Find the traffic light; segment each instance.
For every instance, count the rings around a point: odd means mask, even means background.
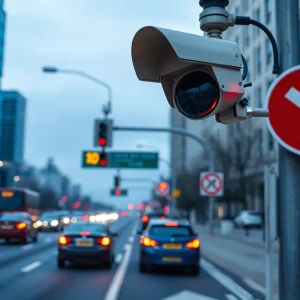
[[[113,196],[127,196],[128,194],[128,190],[126,189],[114,188],[116,189],[111,189],[110,191],[110,195]]]
[[[147,26],[137,32],[132,43],[132,60],[137,77],[142,81],[161,83],[168,102],[171,107],[176,109],[185,117],[190,119],[199,120],[215,115],[217,122],[225,124],[236,122],[254,116],[267,117],[265,109],[255,109],[248,107],[247,99],[243,98],[246,87],[252,84],[244,84],[248,69],[246,61],[241,54],[238,44],[221,39],[202,36],[166,29]],[[240,72],[243,67],[243,74]]]
[[[101,151],[99,163],[101,166],[107,166],[107,153],[103,151],[102,153]]]
[[[96,119],[95,122],[94,144],[95,147],[111,147],[112,145],[112,135],[113,125],[113,121],[108,119]]]
[[[114,178],[114,185],[116,189],[120,186],[120,176],[116,175]]]

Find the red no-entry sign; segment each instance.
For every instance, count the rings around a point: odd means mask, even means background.
[[[286,71],[277,78],[271,86],[268,92],[266,102],[266,106],[269,110],[269,118],[266,119],[269,130],[275,139],[284,147],[294,153],[300,155],[300,132],[299,128],[300,120],[300,66],[296,66]]]

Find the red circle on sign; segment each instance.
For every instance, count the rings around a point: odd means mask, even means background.
[[[200,182],[200,186],[204,191],[204,192],[210,196],[212,196],[216,195],[222,190],[223,186],[223,181],[221,177],[218,174],[214,173],[209,173],[204,176],[203,177]],[[207,189],[204,184],[205,180],[208,180],[211,176],[215,177],[219,183],[219,184],[218,188],[214,191],[212,192],[208,190]]]
[[[284,147],[290,151],[299,155],[300,155],[300,131],[296,129],[299,128],[300,110],[300,66],[297,66],[288,70],[278,77],[269,90],[267,96],[266,106],[269,110],[269,116],[266,120],[269,130],[276,140]]]

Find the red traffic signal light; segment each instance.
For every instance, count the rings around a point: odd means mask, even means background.
[[[107,142],[107,124],[103,122],[102,121],[99,125],[98,138],[98,144],[103,147],[106,146]]]
[[[106,146],[107,142],[105,138],[104,137],[100,137],[98,141],[98,144],[101,146]]]
[[[120,195],[121,194],[121,190],[120,189],[116,189],[115,192],[116,195]]]
[[[103,151],[100,155],[99,165],[100,164],[102,166],[107,166],[107,159],[105,151],[104,153]]]

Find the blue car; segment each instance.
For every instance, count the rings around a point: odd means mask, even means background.
[[[148,226],[141,236],[140,243],[140,254],[139,271],[143,273],[150,269],[153,266],[175,266],[189,268],[193,275],[198,275],[200,271],[200,241],[188,221],[181,220],[159,219],[152,219]]]

